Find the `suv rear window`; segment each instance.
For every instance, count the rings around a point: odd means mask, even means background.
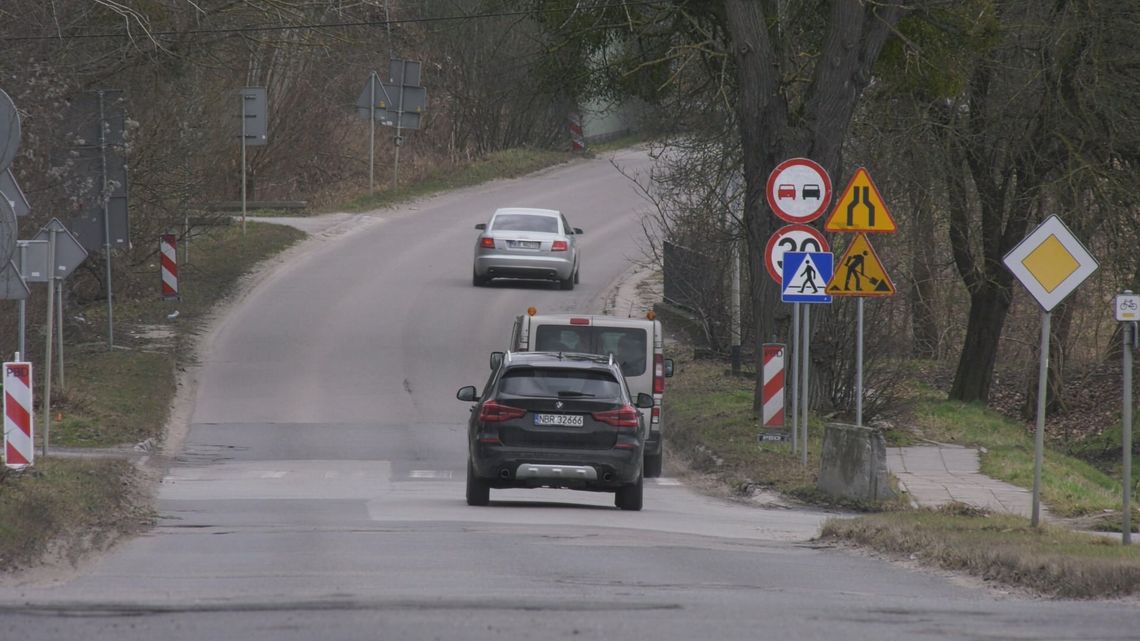
[[[504,373],[499,386],[500,394],[524,397],[551,398],[580,398],[621,399],[621,386],[611,373],[605,371],[568,369],[519,367],[511,369]]]
[[[612,353],[616,362],[620,365],[623,375],[628,377],[639,376],[645,373],[647,367],[646,358],[648,337],[645,329],[590,326],[574,326],[540,325],[536,330],[534,351],[567,352],[576,352],[603,355]]]

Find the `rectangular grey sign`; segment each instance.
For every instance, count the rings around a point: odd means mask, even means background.
[[[89,251],[101,251],[104,246],[104,231],[101,206],[97,205],[88,209],[84,215],[71,220],[68,226],[73,234],[84,248]],[[119,249],[130,247],[129,221],[126,197],[111,197],[108,204],[112,248]]]
[[[421,84],[421,62],[396,59],[390,60],[389,73],[390,83],[395,85],[418,86]]]
[[[19,240],[15,262],[19,266],[21,275],[26,282],[47,282],[50,276],[50,271],[48,265],[48,240]]]
[[[244,115],[245,121],[244,131],[245,135],[245,142],[247,146],[267,144],[267,100],[265,87],[247,87],[240,91],[242,106],[238,116]],[[239,129],[239,139],[242,131]]]

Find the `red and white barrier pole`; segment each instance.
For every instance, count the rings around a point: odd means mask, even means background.
[[[3,367],[3,390],[5,461],[7,468],[22,469],[34,463],[33,426],[32,364],[28,362],[4,362]]]
[[[583,127],[580,115],[575,112],[571,112],[568,117],[568,128],[571,140],[571,151],[574,152],[584,151],[586,147],[583,131]]]
[[[763,380],[762,394],[763,420],[762,427],[766,429],[782,429],[785,424],[785,346],[781,344],[763,344],[763,364],[762,368]]]
[[[162,297],[166,299],[180,299],[178,278],[177,255],[177,240],[175,234],[163,234],[161,238],[160,248],[161,262]]]

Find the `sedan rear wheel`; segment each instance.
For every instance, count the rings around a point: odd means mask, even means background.
[[[485,277],[480,277],[473,269],[472,280],[472,284],[476,287],[480,287],[486,285],[489,280]]]
[[[469,459],[467,468],[466,491],[466,501],[469,506],[485,506],[489,504],[490,487],[487,482],[477,477],[471,461]]]
[[[640,511],[643,506],[643,479],[640,475],[635,483],[621,487],[616,491],[615,498],[615,505],[622,510],[631,511]]]
[[[562,290],[574,290],[575,279],[573,275],[572,275],[566,279],[558,281]]]

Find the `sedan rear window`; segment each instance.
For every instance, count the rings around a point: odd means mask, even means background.
[[[547,398],[582,398],[615,399],[621,398],[621,385],[609,372],[593,370],[521,368],[515,368],[504,373],[500,383],[500,394],[524,397]]]
[[[558,218],[551,216],[542,216],[522,214],[500,214],[493,219],[492,229],[498,231],[520,231],[554,233],[558,233]]]

